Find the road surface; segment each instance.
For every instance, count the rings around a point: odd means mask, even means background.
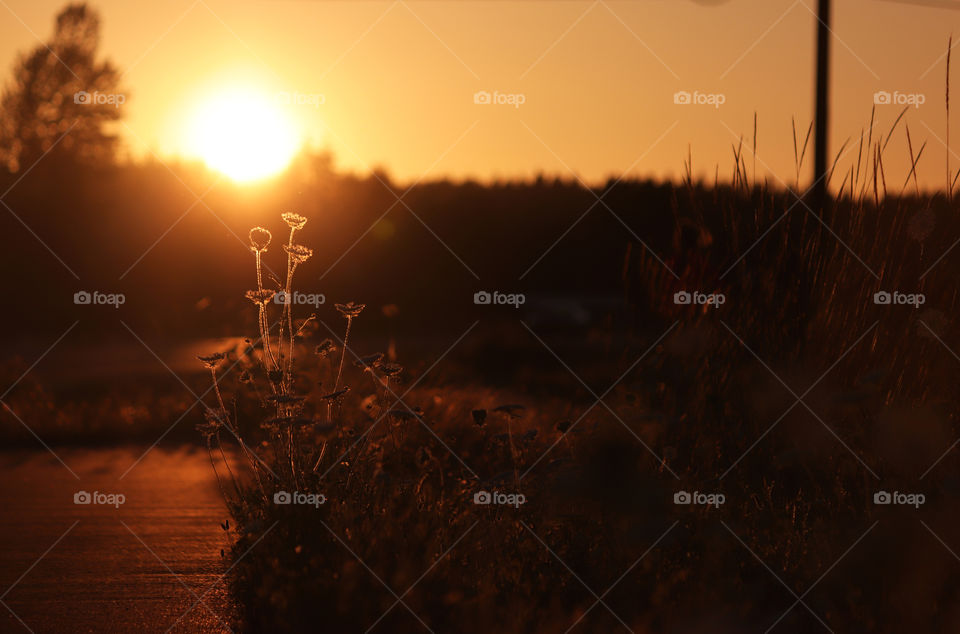
[[[156,448],[143,455],[147,447],[56,450],[61,462],[48,451],[0,453],[0,632],[225,632],[232,628],[230,603],[223,576],[229,564],[221,556],[221,548],[229,552],[230,538],[218,525],[228,517],[205,451],[192,448],[175,450]],[[101,504],[75,504],[74,495],[82,491],[97,495]],[[120,500],[112,494],[122,494],[125,499],[119,507],[108,504]]]

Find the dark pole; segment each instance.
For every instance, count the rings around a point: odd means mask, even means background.
[[[829,121],[829,78],[830,36],[831,4],[830,0],[819,0],[818,7],[817,50],[815,133],[815,197],[817,204],[822,204],[826,200],[827,140]]]

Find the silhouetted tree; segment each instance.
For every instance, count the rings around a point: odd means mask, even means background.
[[[0,162],[11,171],[28,168],[44,154],[55,147],[57,155],[79,160],[103,162],[113,160],[117,139],[105,130],[105,124],[119,119],[125,98],[118,90],[119,72],[109,61],[97,61],[96,56],[100,38],[100,19],[98,13],[84,4],[70,4],[56,18],[55,31],[51,40],[19,58],[14,68],[12,80],[0,99]]]

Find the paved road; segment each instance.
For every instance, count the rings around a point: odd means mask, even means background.
[[[220,550],[229,548],[229,536],[218,526],[227,516],[205,451],[153,449],[122,480],[121,477],[147,448],[57,450],[66,467],[48,452],[0,452],[0,597],[0,632],[228,632],[230,604],[222,578],[227,566]],[[126,501],[120,506],[74,504],[75,492],[123,493]]]

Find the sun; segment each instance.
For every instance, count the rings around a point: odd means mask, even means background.
[[[299,139],[295,127],[276,101],[255,91],[241,90],[231,90],[218,93],[204,100],[194,108],[189,120],[187,135],[188,154],[202,159],[207,166],[224,174],[236,182],[249,182],[259,180],[278,173],[288,166],[298,149]]]

